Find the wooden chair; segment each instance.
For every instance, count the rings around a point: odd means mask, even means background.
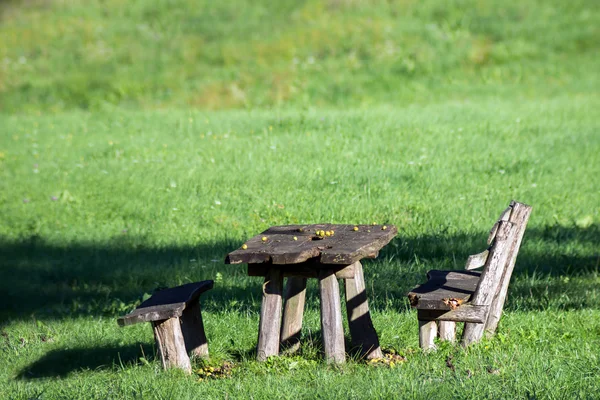
[[[187,284],[156,292],[152,297],[145,301],[132,312],[116,320],[120,326],[132,325],[141,322],[152,322],[155,338],[162,363],[164,369],[174,366],[191,373],[191,365],[188,353],[205,358],[208,357],[208,347],[201,314],[199,299],[200,295],[213,288],[213,280],[209,280]]]
[[[439,331],[440,340],[455,341],[456,322],[465,322],[462,344],[466,346],[479,341],[485,332],[491,336],[496,330],[503,308],[511,275],[531,211],[531,207],[513,200],[502,214],[491,230],[488,240],[489,248],[483,252],[469,257],[464,271],[448,271],[432,270],[427,273],[428,279],[426,283],[416,287],[408,294],[411,305],[418,309],[419,333],[419,342],[422,349],[435,349],[434,340]],[[474,270],[483,266],[482,272]]]

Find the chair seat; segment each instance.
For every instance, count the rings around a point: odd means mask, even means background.
[[[213,288],[214,281],[210,280],[191,283],[169,289],[158,291],[145,301],[132,312],[122,317],[117,320],[120,326],[125,326],[143,322],[149,322],[163,320],[176,317],[180,317],[187,306],[198,299],[201,294]]]
[[[428,278],[427,282],[414,288],[408,295],[412,307],[422,310],[453,310],[462,304],[467,303],[475,291],[481,275],[481,271],[452,271],[432,270],[427,273]]]

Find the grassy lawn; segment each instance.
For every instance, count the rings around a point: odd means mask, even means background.
[[[432,2],[288,1],[271,10],[266,2],[131,2],[6,2],[0,6],[0,289],[0,397],[20,399],[91,398],[595,398],[600,388],[600,149],[597,44],[600,15],[592,2],[521,2],[519,6],[490,1]],[[244,266],[224,265],[224,256],[271,225],[320,222],[396,224],[400,233],[374,260],[365,261],[365,276],[373,320],[383,348],[407,358],[392,367],[352,359],[342,367],[326,366],[322,355],[317,284],[310,281],[301,352],[296,356],[254,362],[262,280],[247,277]],[[441,343],[439,351],[428,354],[419,351],[416,316],[404,295],[432,269],[461,269],[469,254],[483,250],[488,230],[512,198],[534,206],[512,280],[497,336],[467,349]],[[233,363],[232,374],[219,380],[162,370],[148,323],[119,329],[115,318],[131,310],[153,289],[213,278],[216,287],[202,297],[212,367]],[[206,365],[196,359],[195,371]]]

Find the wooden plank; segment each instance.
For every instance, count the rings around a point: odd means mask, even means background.
[[[228,254],[225,261],[229,264],[247,263],[249,264],[270,263],[278,265],[297,264],[316,258],[321,264],[349,265],[366,257],[375,257],[380,249],[388,243],[397,233],[397,228],[392,225],[387,226],[379,225],[357,225],[315,224],[313,225],[289,225],[272,227],[245,242],[245,248],[240,248]],[[320,236],[315,233],[321,230],[335,233],[331,236]]]
[[[191,373],[191,365],[189,357],[187,353],[179,319],[178,317],[152,322],[156,342],[158,346],[158,352],[164,369],[175,367],[182,368],[187,374]]]
[[[345,351],[340,298],[338,281],[332,270],[321,270],[320,273],[319,283],[321,303],[321,323],[324,347],[325,357],[327,363],[345,363]]]
[[[346,279],[345,282],[346,307],[350,333],[353,347],[360,347],[361,352],[367,359],[382,358],[383,356],[379,343],[378,337],[372,322],[368,305],[362,265],[359,261],[354,263],[354,277],[351,279]]]
[[[503,211],[498,220],[494,225],[490,231],[487,242],[490,246],[494,240],[495,239],[498,228],[501,221],[509,221],[512,211],[512,201],[508,208]]]
[[[260,318],[259,333],[257,349],[257,361],[264,361],[271,356],[278,355],[279,352],[282,305],[283,275],[280,268],[271,268],[267,276],[263,285],[263,292]]]
[[[300,347],[300,341],[306,293],[307,278],[291,277],[287,279],[284,295],[285,300],[280,338],[282,346],[288,354],[296,352]]]
[[[517,229],[513,241],[509,250],[509,258],[501,279],[501,282],[490,307],[490,311],[485,326],[485,331],[489,334],[493,334],[497,327],[506,298],[507,293],[510,280],[516,261],[529,218],[531,213],[532,207],[512,200],[511,205],[513,211],[510,216],[510,222],[516,225]]]
[[[490,306],[497,289],[500,283],[507,263],[509,259],[511,246],[513,246],[515,234],[518,226],[508,221],[501,221],[496,234],[496,238],[490,251],[490,255],[482,273],[477,288],[469,302],[474,305]],[[465,346],[477,342],[481,339],[485,325],[484,323],[466,323],[463,334],[462,343]]]
[[[117,322],[121,326],[125,326],[143,322],[159,321],[181,316],[186,305],[197,300],[201,294],[213,288],[214,281],[210,280],[191,283],[168,289],[159,291],[153,294],[149,299],[145,301],[132,312],[122,317],[118,318]]]
[[[422,320],[418,320],[419,326],[419,345],[424,351],[433,350],[436,348],[434,340],[437,335],[437,324],[435,320],[427,321]]]
[[[486,262],[489,254],[489,250],[486,250],[482,252],[474,255],[469,256],[465,266],[465,270],[471,270],[479,268],[485,265]]]
[[[437,310],[419,309],[419,319],[426,320],[450,321],[457,322],[468,322],[481,323],[486,322],[489,308],[490,307],[474,305],[469,303],[464,304],[453,310]]]
[[[439,310],[452,310],[469,301],[475,291],[481,275],[480,271],[449,271],[433,270],[428,272],[428,276],[429,280],[425,283],[414,288],[408,294],[409,300],[412,306],[418,309]]]
[[[438,331],[440,340],[444,341],[455,342],[456,334],[456,323],[452,321],[438,321],[437,323],[438,327]]]
[[[353,278],[354,274],[354,269],[353,265],[345,266],[341,265],[337,266],[331,266],[323,265],[315,261],[308,261],[303,263],[297,264],[287,265],[280,267],[284,277],[318,278],[319,269],[326,268],[334,270],[337,278],[342,279]],[[261,264],[248,264],[248,276],[266,276],[266,275],[273,264],[269,263],[265,263]]]
[[[196,301],[188,305],[184,310],[180,318],[181,328],[187,352],[197,357],[208,358],[209,354],[208,349],[208,344],[202,319],[200,302]]]

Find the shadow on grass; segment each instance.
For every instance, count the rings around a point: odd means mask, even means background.
[[[63,378],[76,371],[85,370],[102,370],[120,368],[125,368],[135,365],[142,365],[147,362],[151,362],[154,358],[154,348],[150,345],[142,343],[128,346],[103,346],[92,348],[80,348],[58,349],[50,351],[37,361],[24,369],[17,375],[17,379],[24,379]]]
[[[261,298],[260,279],[247,277],[245,265],[223,265],[224,256],[240,243],[221,242],[188,247],[174,247],[154,248],[132,241],[121,240],[113,244],[99,245],[76,243],[62,247],[50,244],[34,237],[18,242],[0,241],[0,290],[5,296],[0,305],[0,327],[12,320],[25,319],[33,314],[59,318],[76,315],[98,315],[117,316],[126,313],[137,305],[145,293],[151,293],[154,289],[207,279],[216,279],[215,288],[202,296],[203,308],[208,311],[237,310],[258,312]],[[537,308],[535,301],[515,303],[512,299],[533,298],[542,289],[546,298],[563,296],[566,290],[585,291],[585,280],[570,284],[566,277],[597,276],[599,257],[596,245],[600,240],[600,229],[597,224],[586,228],[555,226],[527,229],[514,273],[507,306]],[[400,310],[409,308],[405,295],[413,286],[424,281],[427,269],[462,269],[467,257],[485,248],[486,232],[477,233],[441,234],[407,238],[401,234],[382,250],[378,259],[364,261],[368,296],[371,307],[377,309],[392,307]],[[576,296],[563,306],[567,308],[598,307],[598,299],[586,300],[585,296]],[[308,307],[313,307],[319,302],[314,286],[309,285]],[[590,290],[598,283],[590,281]]]

